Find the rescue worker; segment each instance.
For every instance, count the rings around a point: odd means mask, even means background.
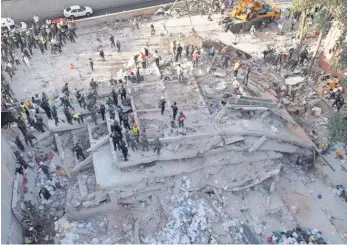
[[[137,142],[139,143],[139,134],[140,136],[139,131],[137,124],[134,124],[132,130],[133,133],[135,137]]]
[[[21,106],[22,110],[26,115],[28,118],[30,115],[30,113],[28,107],[23,103],[25,102],[21,102]]]
[[[179,60],[177,59],[182,57],[181,56],[183,49],[180,44],[178,44],[176,56],[176,62]]]
[[[105,115],[106,109],[104,104],[101,104],[99,108],[100,113],[102,117],[102,120],[105,121]]]
[[[112,35],[109,39],[111,43],[111,48],[115,47],[115,45],[114,36]]]
[[[36,121],[36,125],[37,129],[43,133],[45,132],[44,126],[45,126],[43,122],[43,119],[36,114],[35,115]]]
[[[78,143],[76,143],[72,150],[75,152],[76,152],[76,156],[79,161],[80,159],[81,157],[83,161],[84,160],[86,159],[86,158],[81,147]]]
[[[332,107],[336,106],[337,110],[338,113],[344,104],[344,97],[342,95],[338,95],[335,100],[332,106]]]
[[[96,126],[97,124],[97,107],[95,106],[93,106],[91,110],[91,115],[92,119],[95,123]]]
[[[121,47],[120,41],[118,39],[116,43],[117,51],[119,54]]]
[[[245,73],[243,83],[246,87],[247,86],[250,72],[251,72],[251,66],[249,65],[245,65]]]
[[[49,119],[52,119],[51,111],[48,100],[44,99],[43,99],[41,104],[41,108],[45,111],[46,114]]]
[[[151,31],[151,35],[155,35],[155,30],[153,24],[150,25]]]
[[[227,54],[226,53],[223,57],[223,67],[226,69],[228,67],[228,63],[230,59],[230,56]]]
[[[75,114],[74,112],[73,118],[76,122],[77,120],[80,125],[80,122],[84,123],[83,117],[81,113],[77,112]]]
[[[68,82],[67,84],[66,82],[62,89],[62,93],[67,94],[69,94]]]
[[[90,83],[90,87],[94,90],[96,90],[98,87],[98,85],[96,81],[94,81],[93,77]]]
[[[22,152],[26,149],[25,148],[18,134],[15,138],[15,143]]]
[[[128,130],[126,130],[124,134],[125,140],[128,146],[130,145],[130,134]]]
[[[123,85],[122,83],[120,90],[119,91],[119,92],[121,96],[121,100],[127,99],[126,98],[126,93],[127,95],[126,90]]]
[[[149,151],[149,147],[148,146],[149,144],[147,134],[145,129],[143,129],[143,132],[141,136],[141,141],[143,148],[142,150],[145,151]]]
[[[234,64],[234,76],[237,77],[240,66],[240,62],[239,61],[235,61],[237,62]]]
[[[164,97],[161,97],[161,100],[159,100],[159,108],[161,108],[161,115],[165,114],[164,113],[166,101],[165,101]]]
[[[76,43],[75,39],[74,38],[74,33],[70,31],[68,31],[68,36],[70,40],[71,43]]]
[[[89,64],[91,68],[92,72],[93,70],[94,64],[92,58],[87,59],[89,60]]]
[[[121,141],[120,144],[122,152],[124,157],[124,161],[128,161],[127,156],[128,158],[128,148],[126,146],[124,141]]]
[[[102,61],[105,61],[105,55],[103,50],[101,48],[99,53],[100,57],[104,60]]]
[[[59,122],[58,117],[56,107],[57,106],[53,105],[51,110],[53,119],[55,120],[55,126],[59,125],[58,124],[58,120]]]
[[[112,96],[113,102],[115,106],[118,106],[118,95],[114,88],[112,88],[111,94]]]
[[[176,102],[175,101],[173,105],[171,105],[173,116],[173,120],[175,120],[177,115],[178,109],[177,104],[176,106]]]
[[[182,113],[184,112],[180,112],[178,118],[178,123],[180,128],[183,128],[184,126],[185,115]]]
[[[178,64],[177,68],[176,69],[178,70],[176,70],[178,78],[179,83],[180,82],[183,82],[183,67],[182,69],[181,64]]]
[[[156,152],[157,150],[157,153],[159,156],[160,152],[162,146],[159,138],[158,136],[154,141],[154,148],[153,152]]]
[[[138,150],[137,146],[137,141],[136,143],[134,134],[130,134],[129,137],[129,141],[130,145],[128,143],[128,146],[132,146],[131,147],[133,152],[135,152],[135,150]]]
[[[123,120],[123,125],[125,129],[131,130],[130,123],[129,125],[129,120],[127,114],[124,113],[123,115],[122,122]]]
[[[156,49],[153,55],[154,60],[155,58],[155,63],[158,68],[159,68],[160,55],[159,57],[158,52]]]
[[[67,121],[69,124],[73,124],[72,121],[72,116],[67,106],[64,106],[64,113],[66,117]]]
[[[113,144],[114,148],[114,151],[117,151],[117,146],[119,150],[121,149],[120,146],[120,141],[121,139],[119,135],[115,130],[114,132],[112,132],[110,136],[112,139]]]
[[[117,132],[121,139],[123,139],[123,135],[121,126],[120,125],[117,121],[114,121],[113,130],[112,129],[111,127],[111,131],[114,131]]]

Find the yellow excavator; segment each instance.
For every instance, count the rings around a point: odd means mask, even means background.
[[[238,0],[238,6],[232,11],[231,15],[221,20],[219,24],[222,26],[225,32],[230,31],[235,34],[240,32],[242,30],[249,30],[253,24],[257,30],[263,22],[265,24],[269,23],[275,19],[279,19],[281,16],[281,11],[280,7],[273,2],[265,2],[261,0]]]
[[[272,20],[275,19],[279,19],[281,15],[281,10],[279,6],[278,6],[273,2],[264,2],[260,0],[238,0],[238,4],[237,8],[232,11],[232,17],[239,20],[248,21],[254,19],[268,19]]]

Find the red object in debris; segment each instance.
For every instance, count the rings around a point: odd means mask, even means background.
[[[28,183],[28,179],[27,178],[23,178],[23,184],[24,184]]]
[[[28,191],[28,187],[26,186],[24,186],[24,193],[27,193]]]
[[[56,18],[58,19],[53,19],[52,22],[53,23],[57,24],[61,22],[63,22],[64,18]]]
[[[272,237],[268,237],[267,240],[269,243],[272,243]]]
[[[54,157],[54,153],[52,152],[49,153],[47,158],[50,160]]]

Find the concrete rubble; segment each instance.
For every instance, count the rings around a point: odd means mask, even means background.
[[[35,196],[29,197],[37,204],[41,217],[52,215],[49,241],[57,243],[125,243],[210,244],[237,243],[242,244],[273,243],[294,244],[319,240],[321,236],[317,229],[310,229],[308,241],[296,226],[303,222],[303,230],[312,227],[314,222],[327,241],[334,243],[345,242],[341,236],[346,225],[347,216],[346,211],[341,211],[341,216],[346,219],[338,221],[340,226],[336,228],[326,214],[336,215],[334,207],[343,208],[342,198],[330,205],[324,198],[327,188],[322,184],[313,186],[320,173],[307,170],[296,164],[298,157],[311,157],[316,151],[316,146],[304,129],[299,126],[293,113],[317,98],[313,93],[307,94],[306,77],[298,76],[283,78],[283,74],[276,72],[271,64],[262,61],[261,54],[250,50],[262,51],[272,38],[262,34],[265,45],[245,34],[245,41],[236,47],[231,43],[229,33],[218,32],[216,23],[210,22],[199,16],[192,16],[196,32],[185,26],[190,19],[186,16],[168,18],[166,25],[171,34],[149,36],[149,27],[153,22],[158,33],[165,33],[162,26],[164,19],[138,18],[141,22],[139,34],[132,32],[128,21],[104,23],[77,30],[80,38],[86,41],[78,46],[67,44],[65,48],[75,55],[69,60],[63,55],[54,57],[57,68],[52,71],[51,77],[58,77],[55,72],[71,63],[79,64],[76,73],[67,72],[62,79],[52,80],[52,87],[43,88],[35,86],[20,90],[33,75],[18,71],[19,79],[12,82],[17,85],[18,93],[24,97],[37,89],[53,94],[63,85],[63,79],[68,80],[71,87],[88,91],[84,84],[92,77],[99,82],[97,105],[104,104],[112,89],[107,81],[109,76],[119,79],[124,77],[125,72],[133,71],[133,55],[145,45],[147,39],[150,58],[156,48],[162,56],[160,70],[150,61],[146,69],[138,69],[144,80],[138,83],[128,81],[125,85],[130,99],[124,109],[129,111],[129,121],[141,130],[146,129],[149,140],[149,151],[142,151],[142,144],[136,152],[129,149],[129,159],[125,162],[120,151],[115,151],[110,136],[114,120],[107,114],[104,122],[98,115],[98,126],[86,115],[84,124],[59,123],[57,127],[49,120],[48,125],[53,133],[36,143],[34,169],[37,173],[34,186],[28,187],[35,194],[44,186],[53,196],[47,200]],[[175,65],[171,52],[171,47],[173,40],[183,45],[198,45],[201,52],[198,67],[193,67],[191,60],[182,56],[179,62],[184,68],[184,82],[178,82]],[[242,68],[236,77],[231,69],[222,68],[222,56],[226,51],[232,59],[252,65],[248,86],[244,86]],[[297,94],[306,93],[305,99],[292,101],[286,97],[287,104],[279,101],[281,92],[276,89],[286,85],[296,88]],[[172,117],[171,106],[174,101],[186,117],[184,128],[178,128]],[[112,30],[122,42],[122,53],[109,48],[108,35]],[[324,118],[324,110],[316,103],[311,103],[317,125]],[[76,143],[80,144],[87,159],[78,160],[72,149]],[[97,61],[96,47],[105,48],[106,62]],[[95,71],[90,73],[86,56],[95,56]],[[153,153],[154,141],[158,136],[162,145],[160,154]],[[163,116],[158,108],[158,102],[163,96],[167,104]],[[342,185],[329,192],[341,196],[345,193]],[[212,46],[218,50],[214,57],[208,57],[207,52]],[[43,58],[33,62],[33,66],[38,66],[47,60]],[[39,164],[49,167],[49,176],[45,174]],[[316,198],[318,191],[324,192],[322,201]],[[80,109],[74,97],[72,103],[74,107]],[[277,42],[286,42],[282,35]],[[113,86],[118,91],[121,84],[117,84]],[[182,26],[179,32],[175,26]],[[60,110],[59,115],[64,118]]]

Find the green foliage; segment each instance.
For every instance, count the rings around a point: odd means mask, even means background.
[[[322,8],[317,14],[315,18],[315,23],[316,29],[320,31],[320,32],[324,32],[328,30],[330,28],[331,24],[332,16],[330,11],[326,8]]]
[[[310,11],[315,8],[315,7],[320,6],[323,1],[321,0],[293,0],[292,5],[293,3],[293,10],[298,11],[307,12],[305,11]]]
[[[328,120],[328,129],[330,140],[333,142],[342,142],[346,144],[347,144],[347,115],[345,112],[335,113],[332,117],[331,116]]]
[[[338,62],[337,67],[339,70],[343,70],[347,68],[347,41],[345,41],[340,44],[340,46],[341,50],[339,54],[338,55]],[[347,87],[347,82],[346,85]]]

